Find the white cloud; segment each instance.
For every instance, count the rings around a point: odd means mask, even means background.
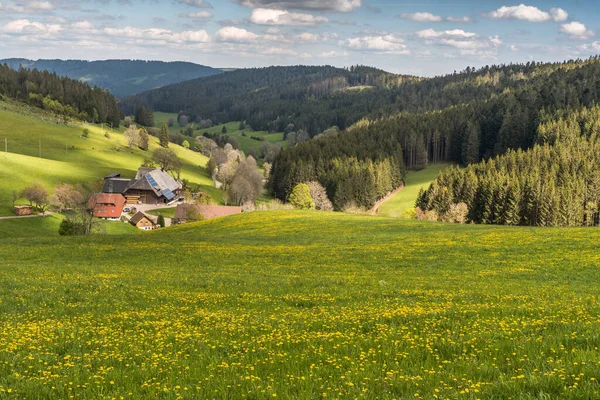
[[[61,25],[55,24],[45,24],[37,22],[32,22],[26,19],[20,19],[9,22],[5,25],[2,30],[7,33],[16,34],[23,34],[27,33],[32,34],[52,34],[60,32],[63,29]]]
[[[262,8],[254,9],[249,19],[251,23],[261,25],[273,25],[296,26],[309,26],[328,22],[328,18],[314,16],[309,14],[293,13],[283,10],[268,9]]]
[[[401,14],[399,18],[406,19],[418,22],[438,22],[442,21],[442,17],[434,15],[428,12],[416,12],[418,13],[408,14]]]
[[[250,8],[268,8],[282,10],[292,9],[301,10],[319,10],[326,11],[349,12],[353,11],[357,8],[361,7],[363,1],[359,0],[233,0],[236,2]]]
[[[476,49],[480,48],[489,47],[486,43],[480,41],[474,40],[466,40],[448,39],[444,38],[439,41],[440,44],[454,47],[460,49]]]
[[[17,1],[19,2],[11,3],[4,5],[0,1],[0,11],[5,11],[11,13],[34,13],[47,12],[51,11],[55,9],[55,5],[48,1]]]
[[[92,29],[94,28],[93,24],[86,20],[84,21],[77,22],[72,24],[72,27],[76,29],[82,29],[87,30]]]
[[[25,4],[25,7],[29,10],[35,10],[50,11],[55,9],[55,6],[51,3],[47,1],[30,1]]]
[[[140,39],[150,41],[159,41],[167,43],[183,43],[187,42],[202,43],[207,43],[211,41],[210,35],[205,30],[175,32],[170,30],[153,28],[147,29],[140,29],[131,27],[119,28],[104,28],[103,32],[108,35],[136,39]]]
[[[477,37],[477,34],[471,32],[467,32],[459,29],[442,31],[436,31],[433,29],[428,29],[416,32],[416,36],[420,38],[429,39],[427,38],[449,37],[472,38]]]
[[[498,35],[494,36],[492,36],[488,38],[488,39],[493,46],[498,46],[502,45],[503,42],[502,41]]]
[[[533,6],[527,6],[523,4],[516,6],[504,6],[486,15],[493,19],[508,19],[523,20],[533,22],[544,22],[551,21],[560,22],[565,21],[568,17],[568,13],[562,9],[558,8],[554,8],[547,12]]]
[[[594,36],[594,32],[590,30],[583,24],[575,21],[561,25],[560,32],[564,33],[568,35],[574,39],[586,39],[590,37]]]
[[[550,16],[551,14],[553,20],[557,22],[563,22],[567,20],[569,15],[566,11],[560,8],[553,8],[551,9],[550,10]]]
[[[446,17],[445,20],[449,22],[466,23],[470,22],[473,20],[469,17],[464,16],[462,17]]]
[[[339,43],[344,47],[354,50],[373,51],[394,54],[410,54],[410,50],[403,44],[403,40],[392,35],[386,35],[384,36],[369,36],[347,39]]]
[[[179,17],[187,18],[200,19],[208,19],[213,17],[212,13],[208,11],[199,11],[201,12],[179,14]]]
[[[192,7],[201,8],[213,8],[213,6],[205,0],[175,0],[176,2],[180,4],[184,4]]]
[[[234,27],[230,26],[231,27],[225,27],[219,30],[216,35],[217,39],[224,42],[248,42],[255,41],[259,36],[255,34],[244,29]]]

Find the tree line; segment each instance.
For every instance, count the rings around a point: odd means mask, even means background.
[[[344,205],[334,200],[343,180],[336,172],[338,167],[331,162],[341,154],[348,159],[355,157],[358,161],[367,163],[390,159],[399,172],[404,169],[419,170],[429,163],[448,162],[466,165],[504,153],[510,149],[529,149],[535,144],[538,125],[545,114],[584,107],[590,107],[600,100],[600,61],[596,56],[587,60],[552,64],[532,64],[490,67],[475,71],[471,70],[448,78],[454,88],[447,93],[440,92],[439,104],[444,104],[450,99],[458,104],[444,109],[418,113],[402,112],[389,117],[360,121],[350,128],[331,137],[298,144],[282,151],[274,160],[271,175],[271,187],[278,198],[286,200],[294,183],[299,183],[298,173],[318,180],[327,187],[337,209],[343,209]],[[459,86],[465,87],[463,94],[471,93],[471,87],[478,86],[495,86],[498,93],[489,90],[490,97],[486,99],[455,97]],[[361,187],[361,174],[348,177],[351,193],[355,193],[354,187]],[[367,207],[373,202],[358,200],[359,194],[348,196],[350,200]],[[379,199],[382,192],[371,187],[368,199]],[[326,176],[337,183],[326,182]],[[456,81],[458,75],[464,77],[462,81]],[[373,149],[369,153],[362,149]]]
[[[534,146],[528,150],[510,150],[505,154],[464,168],[452,167],[441,173],[427,190],[420,192],[416,205],[419,209],[443,217],[457,204],[465,204],[467,208],[467,222],[486,224],[544,226],[598,226],[600,222],[600,107],[584,108],[577,111],[569,112],[563,110],[550,114],[545,112],[541,117],[542,121],[537,129]]]
[[[94,123],[105,123],[112,124],[114,128],[119,127],[121,115],[116,99],[107,91],[96,87],[93,88],[84,83],[56,75],[47,71],[31,70],[22,68],[15,70],[5,64],[0,66],[0,95],[36,106],[66,117],[78,119]]]

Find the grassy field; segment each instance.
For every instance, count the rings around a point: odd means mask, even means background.
[[[397,194],[392,198],[383,204],[379,209],[378,215],[390,217],[402,217],[405,211],[410,208],[414,208],[416,199],[421,188],[426,189],[435,178],[439,172],[448,167],[451,164],[433,164],[420,171],[408,171],[406,178],[406,186]]]
[[[97,180],[112,172],[121,172],[124,177],[133,177],[145,158],[151,157],[151,151],[158,147],[158,140],[151,136],[151,147],[149,152],[128,149],[121,131],[111,131],[98,126],[86,126],[90,131],[89,139],[81,138],[83,126],[66,126],[58,123],[50,116],[34,109],[10,103],[0,102],[0,165],[0,215],[11,215],[12,191],[18,191],[37,180],[45,184],[50,190],[59,183],[77,183]],[[205,167],[208,159],[200,154],[175,145],[169,146],[177,153],[183,164],[182,177],[193,183],[207,186],[207,190],[214,186]],[[5,138],[8,142],[8,153],[3,152]],[[104,136],[108,131],[110,138]],[[41,158],[39,157],[41,140]]]
[[[227,135],[235,137],[240,145],[242,151],[246,153],[252,149],[258,150],[261,146],[263,142],[251,138],[251,136],[260,137],[269,142],[281,145],[283,147],[287,147],[287,142],[283,140],[284,133],[276,133],[270,134],[265,131],[254,131],[249,128],[243,130],[247,136],[242,136],[242,131],[239,131],[240,122],[232,122],[226,124],[216,125],[210,128],[196,130],[197,124],[191,123],[185,128],[182,127],[178,124],[169,128],[170,132],[180,132],[180,130],[192,127],[195,136],[199,136],[206,132],[213,134],[221,134],[224,126],[227,130]],[[155,125],[158,127],[162,126],[162,122],[167,123],[170,118],[177,119],[177,114],[155,112]]]
[[[155,210],[148,211],[148,214],[156,216],[160,216],[161,215],[165,218],[174,218],[176,210],[176,206],[172,208],[167,208]]]
[[[59,237],[58,232],[60,223],[64,217],[60,213],[38,218],[15,219],[5,220],[0,220],[0,240],[5,239],[21,237]],[[107,221],[100,221],[100,226],[98,229],[99,235],[114,235],[137,234],[141,231],[131,225],[119,222]]]
[[[533,399],[591,399],[600,398],[600,289],[598,277],[600,231],[593,229],[547,229],[453,225],[318,212],[273,212],[248,214],[132,236],[101,236],[89,238],[0,239],[0,398],[22,398],[301,399],[354,398]]]

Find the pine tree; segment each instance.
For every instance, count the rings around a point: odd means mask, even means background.
[[[140,129],[138,133],[139,137],[138,143],[138,147],[146,152],[149,148],[149,135],[146,129],[142,128],[143,129]]]
[[[169,146],[169,132],[166,123],[163,123],[159,136],[159,142],[161,147],[168,148]]]

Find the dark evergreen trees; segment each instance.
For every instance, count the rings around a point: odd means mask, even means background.
[[[91,122],[112,124],[115,128],[119,126],[121,115],[115,98],[107,91],[96,87],[92,88],[81,82],[58,76],[55,74],[44,71],[21,69],[15,70],[5,65],[0,65],[0,95],[27,103],[37,107],[43,108],[62,116],[69,117]]]
[[[152,110],[148,107],[142,105],[137,108],[135,116],[135,120],[137,124],[141,126],[150,127],[154,126],[154,114]]]
[[[464,170],[454,166],[441,173],[429,188],[419,195],[416,206],[426,211],[433,210],[440,214],[444,213],[448,203],[455,204],[463,202],[469,207],[469,220],[476,223],[510,225],[553,226],[597,226],[600,222],[600,151],[600,106],[568,113],[559,110],[551,119],[547,114],[539,127],[535,140],[538,144],[527,150],[510,150],[505,154],[483,162],[471,165]]]
[[[159,143],[161,147],[168,148],[169,146],[169,131],[167,126],[164,122],[163,124],[160,131],[159,138]]]

